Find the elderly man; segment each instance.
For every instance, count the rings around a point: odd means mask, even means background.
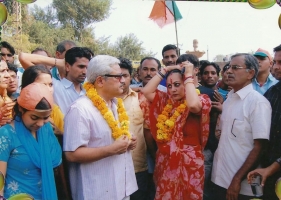
[[[123,94],[124,77],[118,64],[119,60],[113,57],[105,55],[98,55],[92,59],[89,63],[87,71],[87,78],[88,82],[84,84],[87,96],[81,97],[72,104],[65,116],[64,137],[64,150],[66,157],[69,162],[70,182],[72,194],[72,198],[75,200],[102,199],[127,200],[132,193],[137,190],[137,187],[132,158],[130,150],[133,150],[136,146],[136,141],[129,132],[129,120],[124,107],[122,100],[114,98]]]
[[[215,153],[212,174],[212,181],[214,184],[216,199],[241,200],[251,199],[254,195],[249,184],[245,178],[249,171],[258,167],[259,159],[264,148],[264,144],[268,141],[270,128],[271,114],[271,107],[267,99],[253,89],[252,81],[257,75],[259,65],[257,59],[253,56],[249,54],[236,54],[231,57],[229,66],[226,72],[228,77],[228,84],[234,89],[229,92],[228,97],[223,104],[222,114],[220,123],[221,129],[221,135],[218,147]]]

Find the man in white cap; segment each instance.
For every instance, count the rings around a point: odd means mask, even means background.
[[[273,60],[272,57],[269,52],[263,49],[259,48],[255,53],[254,56],[258,59],[259,65],[259,69],[257,77],[253,80],[252,84],[254,89],[263,95],[271,86],[275,85],[278,81],[274,78],[270,72],[270,70],[273,64]]]

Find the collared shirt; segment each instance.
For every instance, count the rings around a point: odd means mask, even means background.
[[[18,93],[19,94],[21,90],[22,78],[22,76],[25,70],[21,67],[16,68],[18,69],[17,74],[18,83],[18,87],[16,91],[16,93]]]
[[[132,152],[128,151],[126,153],[110,156],[94,162],[82,163],[69,163],[70,185],[71,185],[72,197],[75,200],[87,200],[91,199],[96,200],[104,199],[113,200],[121,200],[137,190],[137,186],[131,153]],[[64,145],[63,147],[64,151],[74,151],[81,147],[96,148],[111,145],[114,141],[112,137],[112,132],[108,124],[103,117],[100,112],[86,96],[80,98],[72,104],[65,116],[64,137]],[[116,119],[118,119],[116,100],[115,98],[112,102],[112,111]]]
[[[167,92],[167,88],[164,86],[159,84],[157,88],[159,90],[165,92]],[[131,83],[130,88],[143,87],[144,87],[142,82],[139,84],[132,84]]]
[[[253,89],[252,84],[249,84],[235,93],[231,90],[228,95],[228,97],[223,104],[223,109],[220,122],[221,130],[221,135],[218,147],[215,153],[212,174],[212,182],[227,189],[229,186],[234,176],[246,160],[250,152],[254,146],[254,139],[269,139],[269,135],[271,118],[271,106],[267,99]],[[246,179],[241,182],[241,187],[240,194],[250,196],[254,196],[252,192],[251,188]]]
[[[64,78],[60,81],[54,78],[52,78],[54,89],[54,99],[55,103],[59,106],[63,114],[65,114],[72,103],[80,97],[85,95],[85,91],[81,84],[81,90],[79,94],[75,89],[74,84],[70,81],[68,79]]]
[[[57,80],[61,80],[61,78],[57,67],[55,66],[53,66],[51,70],[52,77],[56,79]]]
[[[270,139],[268,147],[269,147],[267,157],[266,155],[267,161],[266,165],[271,165],[275,160],[281,156],[281,82],[278,82],[278,83],[270,88],[264,95],[269,101],[271,105],[272,109],[272,118],[271,122]]]
[[[134,165],[135,173],[140,172],[147,170],[146,149],[146,145],[144,136],[143,127],[144,120],[143,113],[140,107],[138,97],[138,93],[129,88],[129,92],[123,99],[124,105],[126,110],[129,117],[130,125],[129,126],[130,133],[137,137],[137,144],[136,148],[132,151],[132,156]]]
[[[270,73],[265,83],[262,85],[257,82],[257,79],[254,79],[252,82],[252,83],[254,90],[258,91],[259,93],[263,95],[269,88],[279,82],[277,81],[279,80],[277,80],[273,77],[271,73]]]

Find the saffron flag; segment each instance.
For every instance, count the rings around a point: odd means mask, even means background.
[[[179,10],[175,2],[173,1],[161,1],[157,0],[159,1],[155,1],[154,5],[150,14],[149,18],[156,22],[160,28],[161,28],[167,24],[172,23],[181,19],[182,19],[182,15],[181,15]]]

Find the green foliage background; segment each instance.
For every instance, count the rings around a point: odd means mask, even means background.
[[[90,48],[96,55],[101,54],[106,54],[118,57],[125,57],[132,60],[139,60],[146,56],[155,56],[155,52],[147,51],[143,46],[143,42],[138,39],[132,32],[124,36],[120,36],[113,44],[109,42],[110,37],[97,38],[94,33],[94,29],[90,25],[94,23],[102,21],[109,17],[112,3],[112,0],[53,0],[52,4],[44,8],[39,7],[35,5],[32,9],[28,9],[28,5],[21,4],[21,13],[22,23],[21,34],[17,34],[17,17],[13,8],[13,0],[4,1],[9,13],[8,21],[3,26],[2,37],[2,41],[6,41],[13,45],[18,53],[22,51],[25,52],[30,52],[37,47],[41,47],[54,56],[57,44],[64,40],[72,40],[79,46],[84,46]]]

